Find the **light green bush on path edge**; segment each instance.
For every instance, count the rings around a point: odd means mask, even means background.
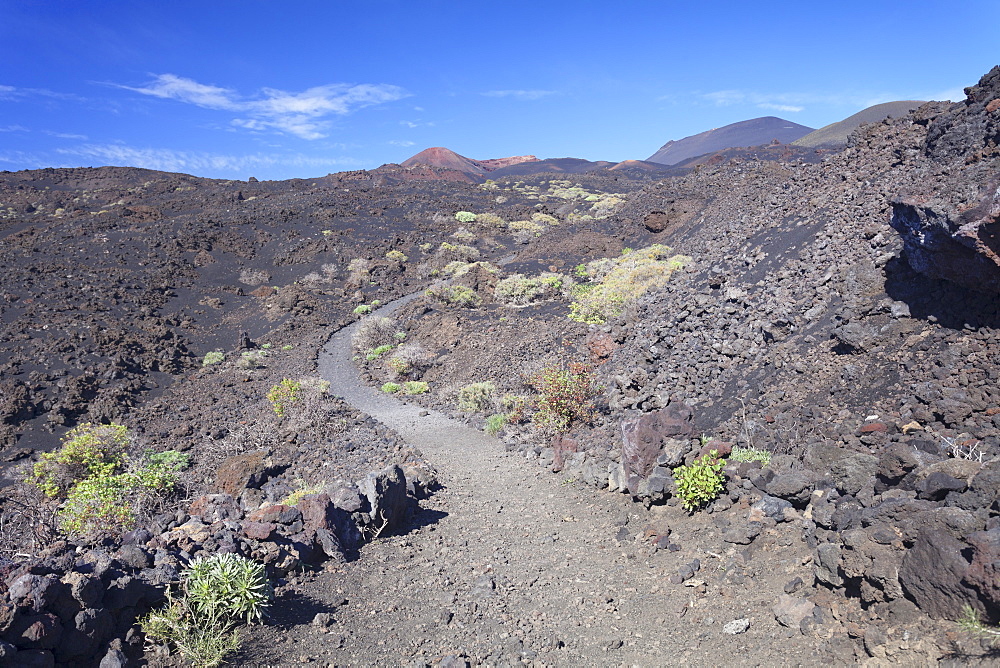
[[[459,409],[465,412],[478,412],[483,410],[487,407],[492,404],[495,399],[496,387],[494,383],[489,381],[475,382],[461,388],[458,393],[458,405]]]
[[[485,423],[484,430],[487,433],[495,436],[500,432],[507,423],[508,419],[506,414],[493,414],[487,418]]]
[[[205,558],[196,558],[182,574],[182,584],[179,592],[167,591],[167,606],[157,611],[153,611],[138,621],[147,637],[165,642],[195,666],[217,666],[240,647],[239,624],[261,621],[265,610],[273,598],[273,591],[263,565],[239,555],[224,553]]]

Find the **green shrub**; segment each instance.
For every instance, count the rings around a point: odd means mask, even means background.
[[[461,261],[452,261],[445,265],[441,270],[441,272],[447,275],[455,275],[466,272],[472,263]]]
[[[348,264],[347,270],[352,274],[358,275],[362,274],[366,275],[369,271],[371,266],[371,260],[364,258],[353,258]]]
[[[717,450],[713,450],[694,461],[691,465],[683,465],[673,469],[673,475],[676,485],[677,494],[681,501],[682,506],[688,511],[692,511],[707,504],[716,498],[724,489],[724,475],[722,470],[726,462],[720,458]]]
[[[442,242],[438,249],[438,255],[442,261],[452,261],[473,262],[478,260],[480,256],[479,251],[475,248],[467,245],[459,244],[452,244],[448,242]]]
[[[402,384],[402,391],[408,395],[416,395],[425,393],[429,391],[429,383],[422,381],[407,381]]]
[[[366,315],[372,313],[372,306],[367,304],[363,304],[358,306],[353,309],[353,313],[357,315]]]
[[[280,417],[284,417],[290,404],[300,400],[301,386],[300,382],[285,378],[269,390],[266,396],[276,414]]]
[[[624,199],[615,195],[609,194],[602,194],[592,205],[591,209],[594,213],[595,217],[599,218],[604,218],[611,214],[618,206],[624,203]]]
[[[402,252],[398,250],[391,250],[385,253],[385,258],[397,262],[404,263],[408,260],[408,256],[407,256]]]
[[[512,221],[508,223],[508,229],[515,232],[525,232],[536,236],[540,236],[545,231],[545,227],[537,222],[526,220],[520,221]]]
[[[959,618],[958,623],[961,629],[972,636],[985,640],[993,647],[997,646],[1000,642],[1000,628],[988,626],[981,618],[980,613],[967,603],[963,608],[962,616]]]
[[[477,214],[476,221],[480,225],[503,228],[507,225],[503,218],[496,214],[487,212],[485,213]]]
[[[770,463],[771,457],[771,452],[753,447],[734,447],[730,455],[729,459],[734,461],[745,462],[760,462],[762,466],[766,468]]]
[[[294,506],[305,497],[311,495],[320,493],[320,487],[316,486],[303,486],[288,495],[278,503],[283,505]]]
[[[166,606],[141,618],[139,624],[146,636],[166,643],[194,665],[208,667],[220,665],[229,654],[237,650],[241,644],[237,625],[261,620],[273,597],[273,591],[263,565],[241,556],[230,553],[222,553],[206,558],[197,558],[183,571],[181,587],[178,593],[168,589]]]
[[[497,301],[510,305],[525,305],[538,301],[559,298],[572,281],[568,277],[553,273],[544,273],[537,277],[529,278],[519,274],[513,274],[499,281],[496,285],[494,291],[494,296]]]
[[[467,244],[475,241],[477,237],[476,234],[464,228],[462,228],[457,231],[451,235],[451,236],[457,240]]]
[[[595,412],[593,401],[598,392],[593,380],[593,369],[589,364],[578,362],[570,362],[565,364],[549,365],[527,379],[527,384],[536,390],[538,395],[534,400],[536,412],[532,418],[533,423],[540,429],[560,433],[567,432],[574,421],[590,422]]]
[[[166,593],[166,603],[164,607],[148,614],[137,621],[146,638],[164,643],[171,652],[175,651],[196,668],[214,668],[223,664],[227,656],[239,650],[242,641],[236,625],[223,619],[219,610],[195,611],[185,597],[178,598],[169,588]]]
[[[503,414],[493,414],[486,419],[484,429],[485,432],[491,435],[497,435],[507,423],[507,415]]]
[[[510,424],[516,424],[524,422],[527,418],[528,398],[522,395],[506,394],[500,398],[500,405],[505,411],[506,422]]]
[[[480,412],[494,404],[496,388],[494,383],[489,381],[482,382],[476,382],[461,388],[458,392],[458,406],[460,410],[467,412]]]
[[[570,319],[589,324],[603,324],[609,319],[620,315],[626,306],[649,290],[666,285],[674,271],[689,262],[690,258],[678,255],[668,256],[671,251],[667,246],[655,245],[634,251],[625,248],[621,257],[597,260],[586,264],[583,271],[593,283],[575,286],[573,293],[575,300],[571,305]]]
[[[240,358],[236,363],[239,368],[246,369],[253,369],[264,366],[263,360],[268,356],[267,350],[255,350],[243,351]]]
[[[369,351],[384,345],[394,343],[395,339],[394,334],[397,330],[397,325],[391,318],[374,316],[360,320],[352,339],[352,346],[355,351]]]
[[[402,390],[402,386],[398,383],[394,382],[385,382],[381,387],[382,392],[391,394],[400,392]]]
[[[65,501],[58,513],[59,526],[72,535],[95,535],[109,532],[109,528],[125,529],[132,526],[136,520],[137,510],[157,498],[165,496],[175,489],[180,471],[188,466],[189,456],[174,450],[157,453],[147,452],[143,458],[121,465],[127,469],[122,472],[103,471],[81,480],[67,492]]]
[[[392,357],[386,362],[389,367],[397,376],[401,376],[405,375],[411,371],[411,366],[408,361],[399,357]]]
[[[455,213],[455,218],[458,222],[465,223],[470,223],[476,221],[477,217],[476,213],[465,211],[459,211]]]
[[[473,308],[479,306],[483,300],[472,288],[461,285],[452,285],[428,289],[425,294],[429,297],[433,298],[446,305],[469,308]]]
[[[205,367],[219,363],[223,361],[225,357],[224,353],[220,351],[210,351],[204,355],[202,363],[203,367]]]
[[[34,465],[32,475],[25,481],[36,486],[49,498],[64,497],[70,488],[85,479],[95,476],[112,474],[123,465],[128,444],[127,427],[117,424],[98,425],[91,423],[83,423],[72,429],[62,438],[62,446],[57,450],[41,454],[41,460]]]
[[[273,596],[273,591],[267,579],[264,565],[233,553],[219,553],[206,558],[196,558],[185,572],[187,583],[187,595],[193,606],[200,609],[220,609],[225,618],[250,623],[260,621]]]
[[[385,344],[375,348],[371,350],[366,353],[366,358],[368,361],[372,361],[378,358],[382,355],[394,349],[396,345],[390,344]]]
[[[68,492],[66,500],[58,514],[59,525],[67,532],[74,535],[83,535],[100,530],[107,526],[123,526],[134,521],[134,513],[129,503],[131,490],[125,477],[120,475],[98,475],[81,481]]]

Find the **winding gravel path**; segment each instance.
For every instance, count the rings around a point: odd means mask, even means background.
[[[401,665],[651,665],[801,665],[819,662],[800,638],[795,646],[775,641],[774,617],[766,624],[732,597],[698,596],[693,588],[668,584],[667,577],[692,558],[690,553],[649,550],[647,542],[635,539],[651,516],[623,495],[602,494],[563,479],[505,451],[499,440],[435,412],[412,406],[362,384],[351,360],[352,325],[334,335],[322,350],[318,362],[320,375],[331,383],[331,391],[398,432],[436,466],[445,487],[423,502],[409,534],[381,539],[363,548],[361,558],[329,572],[303,578],[296,583],[303,609],[256,638],[247,649],[256,662],[285,664],[303,662],[334,666]],[[722,634],[722,625],[735,618],[754,616],[750,632],[737,636]],[[308,624],[314,610],[329,610],[334,621],[326,628]],[[385,316],[413,296],[383,306],[377,313]],[[686,539],[676,528],[672,538]]]

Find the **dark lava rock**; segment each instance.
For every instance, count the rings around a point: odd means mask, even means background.
[[[630,491],[635,495],[640,480],[646,478],[656,465],[662,451],[665,439],[684,438],[690,437],[693,432],[693,410],[685,404],[671,404],[664,408],[621,421],[622,442],[621,452]],[[664,465],[676,466],[683,462],[674,462],[674,457]]]
[[[759,511],[765,516],[777,522],[782,522],[786,520],[785,511],[792,508],[792,504],[788,501],[771,496],[765,495],[757,502],[752,505],[752,509]]]
[[[803,620],[812,615],[816,607],[814,603],[808,599],[803,597],[797,597],[787,594],[781,594],[777,603],[773,606],[772,611],[777,621],[784,626],[795,629],[799,628]]]
[[[268,451],[261,450],[241,454],[230,457],[222,462],[217,471],[216,478],[216,485],[221,491],[234,497],[239,497],[245,488],[258,489],[274,472],[274,466],[270,463]]]
[[[812,486],[818,476],[810,470],[797,470],[777,475],[767,483],[766,488],[769,495],[786,500],[802,507],[809,501],[812,490]]]
[[[966,540],[972,547],[973,552],[971,564],[965,574],[965,581],[977,589],[982,597],[991,603],[995,611],[1000,607],[1000,528],[995,528],[988,531],[975,532],[967,536]]]
[[[360,493],[367,499],[370,508],[369,513],[376,530],[392,530],[402,525],[405,521],[408,504],[405,478],[401,468],[394,465],[375,473],[370,473],[358,485]]]
[[[928,500],[937,501],[944,499],[949,492],[963,492],[967,487],[966,481],[951,476],[943,472],[934,472],[918,483],[916,487],[919,498]]]
[[[793,594],[800,590],[804,584],[802,577],[797,577],[784,585],[783,590],[786,594]]]
[[[967,545],[944,531],[924,530],[918,537],[914,545],[906,554],[899,572],[899,580],[907,593],[927,615],[937,618],[956,619],[960,616],[965,605],[973,605],[981,610],[976,591],[964,583],[970,565],[963,555]]]

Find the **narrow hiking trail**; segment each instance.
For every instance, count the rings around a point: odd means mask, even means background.
[[[407,534],[384,537],[364,547],[358,560],[293,580],[295,594],[277,604],[274,624],[252,630],[241,659],[265,665],[313,664],[335,666],[402,665],[558,665],[562,666],[621,665],[810,665],[822,663],[811,647],[816,642],[778,626],[770,614],[771,594],[753,591],[749,598],[724,589],[670,584],[668,577],[694,558],[714,559],[692,549],[655,551],[641,536],[647,525],[681,513],[675,508],[647,511],[624,495],[602,493],[562,478],[507,452],[497,439],[433,411],[404,403],[363,384],[351,360],[352,325],[335,334],[319,354],[319,374],[332,385],[330,391],[392,428],[435,466],[444,487],[422,502]],[[700,528],[684,529],[672,521],[671,541],[692,548]],[[751,620],[748,632],[736,636],[722,632],[726,622],[744,618]],[[806,573],[792,558],[768,566],[784,578],[786,571]],[[329,625],[311,624],[317,611],[330,613]],[[382,316],[414,296],[383,306]]]

